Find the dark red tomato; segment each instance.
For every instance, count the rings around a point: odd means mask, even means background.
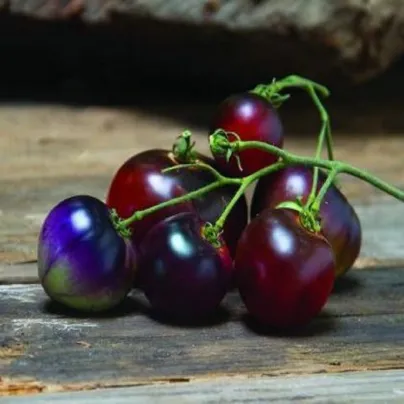
[[[152,149],[138,154],[129,159],[119,170],[112,182],[106,204],[117,209],[119,213],[123,212],[127,215],[137,209],[144,209],[139,206],[139,198],[138,194],[141,190],[138,184],[149,183],[148,192],[141,202],[150,206],[158,202],[162,202],[173,198],[173,190],[184,190],[188,193],[207,185],[215,180],[214,176],[207,170],[196,167],[183,168],[162,174],[161,170],[181,164],[169,150]],[[196,209],[203,220],[212,224],[216,221],[236,192],[237,187],[225,186],[205,194],[200,198],[192,200],[192,204]],[[224,228],[223,236],[232,254],[234,254],[238,240],[248,221],[248,210],[246,198],[244,197],[239,200],[226,221]],[[178,209],[184,210],[184,207],[166,209],[161,213],[158,218],[171,216],[173,212],[178,214]],[[214,167],[214,160],[198,153],[197,158],[201,161]],[[139,172],[144,179],[139,183]]]
[[[276,328],[294,328],[305,325],[322,310],[327,301],[333,287],[335,276],[334,254],[328,242],[322,235],[310,232],[303,228],[298,217],[298,211],[283,209],[266,209],[252,220],[244,231],[240,239],[235,260],[235,274],[239,291],[249,313],[257,320],[264,325]]]
[[[208,316],[217,309],[229,289],[233,273],[233,265],[231,256],[224,242],[221,247],[214,247],[203,236],[203,223],[196,214],[185,213],[173,216],[161,222],[148,232],[140,246],[139,279],[142,289],[154,310],[158,313],[177,320],[196,319]]]
[[[362,237],[361,225],[358,217],[353,207],[337,187],[331,186],[327,192],[320,208],[320,213],[322,232],[332,246],[336,259],[336,276],[339,277],[352,267],[360,252]],[[300,195],[305,203],[311,191],[313,176],[313,169],[302,166],[291,166],[264,177],[260,179],[254,192],[251,209],[251,218],[260,213],[263,209],[276,207],[280,203],[287,200],[295,200]],[[318,191],[326,178],[326,174],[320,170],[319,174]]]
[[[283,147],[283,127],[281,121],[277,112],[267,100],[260,96],[252,93],[242,93],[230,97],[224,100],[219,106],[213,118],[210,128],[210,134],[219,129],[223,129],[230,132],[235,132],[244,141],[259,141],[268,143],[278,147]],[[245,150],[239,153],[242,170],[241,172],[234,156],[228,162],[222,157],[214,156],[217,162],[223,172],[235,177],[246,176],[274,163],[278,160],[277,156],[268,153],[257,149]],[[235,136],[229,135],[231,141],[236,140]]]
[[[161,203],[186,194],[186,190],[180,186],[176,180],[162,173],[161,168],[153,159],[141,158],[134,156],[125,162],[118,170],[113,178],[109,188],[106,200],[107,206],[116,210],[119,216],[123,218],[128,218],[136,211],[145,209]],[[131,227],[133,240],[138,244],[150,228],[155,224],[169,216],[186,211],[195,211],[193,204],[190,202],[186,202],[168,207],[155,212],[134,223]]]

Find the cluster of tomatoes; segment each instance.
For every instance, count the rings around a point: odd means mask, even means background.
[[[176,169],[177,165],[190,162],[207,164],[226,176],[239,178],[253,173],[276,162],[278,158],[273,154],[257,149],[244,150],[228,159],[218,155],[209,157],[194,151],[191,144],[186,142],[171,150],[155,149],[144,151],[129,158],[116,172],[109,187],[105,203],[91,196],[79,195],[63,200],[52,209],[45,220],[39,236],[38,253],[39,276],[44,289],[51,298],[65,305],[79,310],[94,311],[108,310],[119,304],[133,288],[141,289],[154,311],[174,319],[202,319],[214,313],[232,287],[238,290],[248,312],[260,322],[273,327],[294,327],[306,324],[321,311],[332,291],[335,279],[341,276],[351,267],[358,256],[361,244],[361,226],[353,207],[335,185],[331,185],[322,201],[319,214],[321,231],[313,231],[303,226],[298,211],[278,206],[281,202],[300,200],[306,202],[313,186],[313,169],[305,166],[293,165],[261,177],[257,182],[250,207],[244,195],[238,200],[225,222],[222,232],[214,237],[206,237],[210,225],[216,222],[237,191],[236,184],[218,187],[193,199],[165,206],[129,224],[130,236],[123,236],[115,224],[114,214],[123,219],[131,217],[134,213],[167,202],[213,183],[216,179],[213,173],[196,164]],[[249,92],[229,97],[220,104],[212,120],[209,133],[219,129],[237,133],[241,140],[255,140],[283,148],[283,127],[276,109],[262,96]],[[320,170],[317,192],[327,176]]]

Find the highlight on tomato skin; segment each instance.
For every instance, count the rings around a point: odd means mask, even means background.
[[[296,328],[307,325],[324,307],[333,288],[335,279],[335,267],[334,256],[331,246],[323,236],[309,231],[302,227],[297,211],[282,208],[274,209],[268,209],[264,210],[250,222],[243,233],[238,246],[235,261],[235,276],[240,295],[250,315],[263,325],[280,329],[287,329]]]
[[[171,151],[162,149],[150,149],[137,154],[128,159],[119,169],[115,175],[110,185],[107,197],[107,206],[116,209],[119,215],[126,218],[133,214],[136,210],[140,210],[199,189],[214,182],[215,178],[212,173],[202,167],[189,167],[181,168],[162,173],[164,169],[171,168],[182,163]],[[133,224],[133,238],[139,243],[149,229],[161,220],[179,213],[187,211],[197,211],[203,221],[215,223],[236,192],[238,186],[224,186],[211,191],[189,202],[162,209]],[[223,230],[223,236],[230,251],[234,257],[237,242],[248,221],[248,208],[245,195],[237,203],[228,217]],[[196,153],[197,161],[216,167],[214,160],[200,153]]]
[[[320,213],[322,232],[331,245],[336,257],[336,275],[338,279],[352,267],[359,255],[362,242],[362,232],[360,220],[355,210],[344,195],[336,186],[332,185],[328,190],[320,206]],[[275,207],[282,202],[289,200],[294,201],[298,197],[302,197],[302,202],[306,203],[313,184],[313,169],[305,166],[297,165],[287,167],[259,179],[253,194],[251,209],[251,218],[259,214],[262,210]],[[323,170],[319,170],[318,192],[328,176]]]
[[[261,141],[282,148],[284,142],[283,129],[283,125],[276,109],[263,97],[254,93],[246,92],[247,93],[236,94],[229,97],[220,103],[215,112],[211,121],[209,133],[211,136],[217,129],[222,129],[229,132],[235,132],[242,141]],[[274,163],[278,160],[277,156],[261,150],[255,149],[248,149],[238,153],[242,169],[241,171],[237,160],[233,155],[228,162],[225,157],[217,156],[213,154],[218,165],[223,172],[230,176],[237,177],[243,177],[251,174]],[[233,135],[229,133],[229,140],[233,141],[238,139]]]
[[[39,234],[38,247],[38,273],[41,284],[49,297],[53,300],[67,307],[83,311],[102,311],[110,309],[122,302],[131,289],[136,270],[137,254],[133,244],[123,239],[116,231],[110,217],[110,213],[106,205],[96,198],[86,195],[78,195],[66,199],[54,206],[46,217]]]
[[[106,200],[107,206],[111,209],[115,209],[120,218],[126,219],[130,217],[137,211],[143,210],[178,197],[184,196],[187,192],[177,181],[161,172],[162,166],[153,158],[153,154],[148,152],[143,152],[133,156],[121,165],[113,177],[108,189]],[[132,234],[132,238],[135,244],[139,244],[147,232],[158,222],[178,213],[195,211],[192,201],[187,201],[167,207],[161,209],[133,223],[130,227]]]
[[[220,246],[215,246],[203,237],[203,228],[204,224],[196,214],[184,213],[166,219],[149,231],[140,246],[139,277],[139,284],[154,311],[160,315],[172,320],[181,321],[204,319],[208,317],[217,310],[230,287],[233,274],[233,265],[231,256],[222,239]]]
[[[362,229],[358,215],[341,190],[332,181],[336,174],[344,173],[360,179],[400,201],[404,201],[404,191],[367,172],[342,161],[334,160],[330,119],[321,99],[330,96],[330,91],[326,87],[297,75],[290,75],[282,80],[273,79],[270,84],[259,84],[251,91],[232,95],[219,104],[209,124],[207,141],[213,158],[195,151],[191,132],[185,129],[170,149],[150,149],[137,153],[122,163],[113,176],[106,194],[106,203],[90,195],[77,195],[64,199],[52,208],[46,217],[39,233],[37,250],[38,276],[43,289],[50,298],[66,307],[87,313],[107,311],[118,306],[133,288],[143,294],[152,309],[139,314],[149,315],[155,320],[169,320],[170,325],[204,325],[224,319],[220,307],[227,293],[236,288],[250,318],[262,325],[255,331],[275,331],[275,335],[285,335],[281,331],[303,331],[324,309],[337,281],[353,266],[360,253],[362,241]],[[284,149],[284,126],[278,108],[290,97],[289,90],[298,88],[305,91],[313,102],[321,121],[314,156],[301,156]],[[314,167],[320,167],[317,188],[312,195]],[[243,193],[254,186],[250,207]],[[328,159],[319,157],[327,149]]]

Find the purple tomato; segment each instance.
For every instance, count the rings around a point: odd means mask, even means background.
[[[100,311],[109,309],[120,303],[131,289],[135,273],[136,253],[133,244],[126,241],[116,231],[110,217],[110,213],[106,205],[101,201],[91,196],[83,195],[77,195],[66,199],[57,204],[49,213],[44,222],[39,235],[38,248],[38,272],[40,281],[45,291],[51,299],[72,308],[85,311]]]

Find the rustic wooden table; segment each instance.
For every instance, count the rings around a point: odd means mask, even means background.
[[[157,145],[169,147],[173,139],[187,125],[134,109],[78,108],[18,105],[0,107],[0,403],[144,403],[291,402],[404,402],[404,260],[404,240],[401,231],[404,226],[404,205],[353,178],[342,177],[343,189],[356,207],[363,225],[363,249],[355,267],[337,286],[323,313],[304,331],[295,336],[263,335],[250,324],[237,294],[232,292],[226,299],[222,316],[215,323],[198,328],[182,328],[159,323],[147,316],[139,294],[131,295],[117,316],[98,318],[72,317],[50,305],[37,281],[36,268],[36,239],[39,228],[48,210],[61,198],[84,192],[103,198],[111,176],[120,164],[134,152]],[[368,169],[399,186],[404,186],[403,137],[385,134],[381,136],[354,136],[338,134],[336,138],[336,156]],[[297,134],[288,138],[288,148],[304,153],[311,153],[313,144]],[[195,125],[194,130],[200,150],[207,151],[202,128]]]

